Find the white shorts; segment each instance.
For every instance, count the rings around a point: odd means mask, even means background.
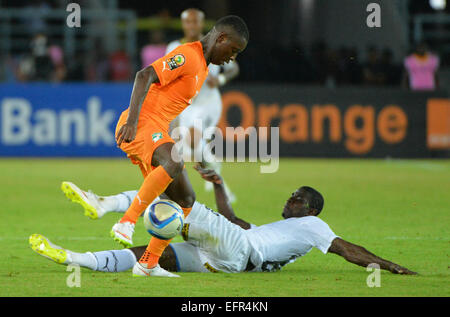
[[[205,267],[200,259],[199,251],[198,248],[187,242],[180,243],[171,243],[170,245],[175,253],[177,270],[179,272],[196,272],[209,273],[210,271]]]
[[[217,89],[208,89],[207,93],[201,93],[194,99],[193,103],[184,110],[179,116],[179,126],[189,128],[198,126],[194,120],[201,120],[202,126],[202,132],[207,128],[217,126],[221,116],[222,112],[222,102],[219,90]]]
[[[246,237],[244,229],[230,222],[224,217],[201,204],[195,201],[192,211],[186,218],[182,233],[186,242],[172,245],[176,255],[179,268],[181,272],[215,272],[236,273],[245,271],[248,263],[251,251],[251,247]]]

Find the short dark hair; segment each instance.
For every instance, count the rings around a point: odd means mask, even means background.
[[[224,27],[231,27],[237,34],[241,36],[248,42],[249,38],[249,31],[247,26],[243,19],[235,15],[230,15],[223,17],[218,20],[215,25],[216,30],[220,30]]]
[[[322,195],[316,190],[308,186],[303,186],[299,189],[308,193],[309,197],[309,207],[318,211],[318,212],[317,216],[322,210],[324,205],[324,199]]]

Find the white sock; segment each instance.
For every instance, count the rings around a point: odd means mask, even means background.
[[[129,207],[134,199],[138,193],[138,190],[133,190],[131,191],[126,191],[118,194],[116,197],[118,200],[118,205],[116,209],[117,212],[126,212]]]
[[[71,261],[65,264],[77,264],[95,271],[110,272],[121,272],[126,271],[132,268],[137,261],[135,255],[131,250],[127,249],[120,250],[113,250],[94,252],[78,253],[71,251],[67,251],[70,255]]]
[[[67,253],[69,253],[68,260],[69,260],[67,264],[77,264],[83,267],[84,267],[88,268],[92,270],[96,270],[97,268],[97,260],[95,256],[90,252],[83,253],[79,253],[67,250]]]
[[[121,272],[126,271],[132,268],[136,264],[137,260],[134,254],[131,250],[127,249],[123,249],[121,250],[112,250],[96,252],[93,253],[97,261],[96,271],[109,272]]]
[[[128,208],[139,191],[135,190],[133,191],[127,191],[120,193],[116,195],[101,197],[100,198],[102,201],[102,207],[104,208],[105,212],[126,212]]]

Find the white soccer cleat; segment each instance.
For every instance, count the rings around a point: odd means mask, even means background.
[[[115,241],[121,244],[126,247],[131,247],[133,244],[132,240],[132,236],[134,232],[135,225],[130,222],[123,222],[125,223],[118,222],[113,226],[111,231],[110,234],[112,238],[113,236],[114,241]]]
[[[165,269],[161,268],[159,264],[158,264],[154,267],[150,269],[144,267],[145,263],[144,265],[138,262],[134,265],[132,272],[134,277],[158,276],[163,277],[180,277],[180,276],[167,271]]]
[[[57,263],[62,264],[70,264],[72,261],[70,254],[67,250],[50,242],[50,240],[44,236],[40,234],[34,234],[29,237],[29,243],[31,248],[40,255]]]
[[[101,205],[101,198],[95,194],[90,191],[87,192],[82,190],[74,184],[70,182],[64,181],[61,186],[61,188],[64,193],[72,202],[79,203],[85,210],[84,215],[92,219],[97,219],[102,217],[106,212]]]

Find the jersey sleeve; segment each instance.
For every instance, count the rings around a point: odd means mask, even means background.
[[[198,69],[200,64],[198,55],[190,48],[183,47],[179,47],[154,62],[152,65],[155,71],[158,76],[159,80],[161,86],[165,86],[169,84],[178,78],[186,75],[190,75],[195,76],[196,72],[196,69]]]
[[[326,223],[319,218],[315,217],[312,218],[307,227],[307,230],[310,237],[310,241],[313,247],[315,247],[325,254],[327,253],[330,246],[333,240],[338,237],[330,228]]]

